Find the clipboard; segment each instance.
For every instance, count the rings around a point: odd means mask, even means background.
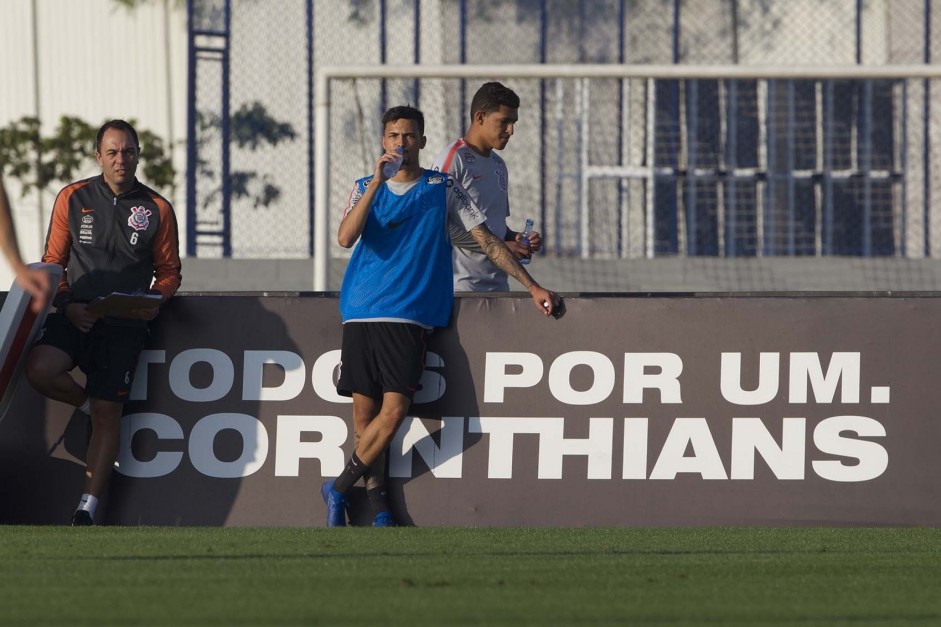
[[[149,309],[158,307],[162,301],[162,295],[144,294],[130,294],[114,292],[107,296],[99,298],[91,302],[86,308],[88,312],[103,315],[121,317],[129,317],[132,311],[139,309]]]

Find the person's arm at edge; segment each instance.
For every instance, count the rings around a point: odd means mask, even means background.
[[[31,295],[31,308],[34,313],[39,313],[46,306],[50,285],[50,276],[44,271],[29,267],[24,263],[20,254],[12,217],[12,212],[3,182],[2,175],[0,175],[0,246],[21,288]]]
[[[0,245],[7,260],[14,271],[18,273],[20,268],[25,265],[20,255],[18,244],[15,234],[15,229],[12,218],[12,211],[3,182],[2,176],[0,176]]]

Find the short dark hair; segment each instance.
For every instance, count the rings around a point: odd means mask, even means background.
[[[387,110],[382,117],[382,122],[383,134],[387,124],[402,119],[413,120],[417,122],[419,134],[423,136],[424,132],[424,117],[421,111],[413,107],[406,105],[393,107]]]
[[[139,149],[139,141],[137,133],[131,124],[124,120],[120,119],[113,119],[103,124],[97,132],[95,147],[96,152],[100,152],[103,136],[107,130],[112,129],[123,131],[128,133],[132,136],[135,146]]]
[[[520,105],[520,101],[519,97],[513,90],[506,87],[498,82],[489,82],[482,85],[473,96],[470,113],[472,123],[475,114],[480,111],[486,114],[496,111],[502,106],[514,109],[518,109]]]

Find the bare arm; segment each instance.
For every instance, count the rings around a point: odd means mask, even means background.
[[[532,257],[532,253],[541,249],[541,235],[535,232],[531,235],[529,248],[521,242],[522,237],[520,233],[508,229],[504,241],[511,253],[518,259],[527,259]],[[461,226],[449,222],[449,232],[452,244],[455,247],[482,254],[486,254],[474,237]]]
[[[483,223],[473,228],[470,232],[482,249],[495,265],[522,284],[529,292],[538,309],[546,316],[550,315],[558,303],[558,298],[555,293],[542,287],[532,278],[503,241],[494,235]]]
[[[449,235],[451,240],[452,246],[478,253],[485,254],[480,245],[471,233],[467,231],[464,227],[449,221]]]
[[[367,186],[363,194],[348,211],[342,220],[338,229],[338,243],[345,248],[351,248],[360,237],[364,229],[374,197],[381,184],[378,177],[374,177]]]
[[[380,185],[387,180],[382,170],[385,163],[395,159],[399,156],[391,153],[385,153],[378,160],[373,177],[360,198],[356,199],[351,196],[352,207],[348,207],[338,229],[338,243],[345,248],[351,248],[360,237],[365,227],[371,205]]]
[[[12,213],[2,178],[0,176],[0,247],[16,276],[17,283],[27,292],[31,295],[31,308],[36,314],[45,307],[50,289],[50,276],[44,271],[29,267],[23,262],[19,250],[12,218]]]
[[[5,189],[2,182],[2,178],[0,178],[0,245],[7,260],[15,272],[23,264],[16,239],[11,210]]]

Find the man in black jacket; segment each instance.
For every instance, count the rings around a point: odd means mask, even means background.
[[[156,303],[164,302],[176,292],[181,282],[176,217],[169,202],[135,178],[140,152],[136,131],[124,120],[111,120],[102,126],[96,137],[96,157],[103,174],[68,185],[57,195],[51,219],[43,262],[60,264],[65,272],[54,301],[57,311],[51,314],[27,359],[26,374],[31,384],[44,396],[73,405],[91,416],[92,432],[87,455],[84,492],[72,520],[72,526],[92,525],[98,501],[117,458],[123,405],[128,399],[139,355],[148,334],[148,322],[156,317],[160,306],[133,310],[106,316],[88,310],[89,303],[114,292],[157,294]],[[87,377],[83,388],[68,372],[78,365]]]

